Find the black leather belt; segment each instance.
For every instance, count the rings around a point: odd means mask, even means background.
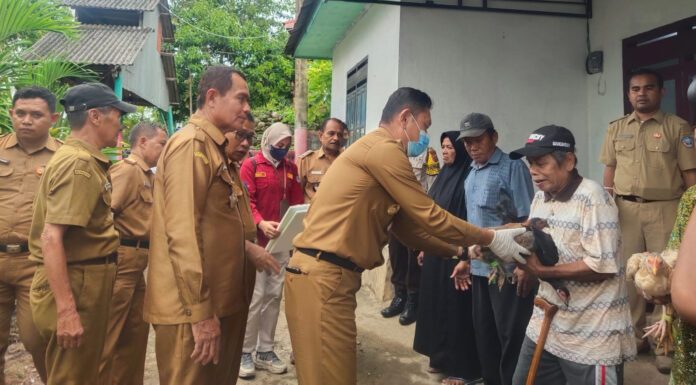
[[[654,202],[654,200],[650,200],[644,199],[638,196],[630,195],[616,195],[621,199],[633,202],[640,203],[645,203]]]
[[[345,258],[340,257],[336,254],[322,251],[314,249],[301,248],[297,248],[297,250],[305,254],[316,258],[333,264],[351,271],[362,273],[365,269],[358,266],[351,261]]]
[[[25,243],[4,244],[0,244],[0,252],[2,252],[12,254],[28,252],[29,251],[28,244],[29,243],[23,242]]]
[[[149,249],[149,241],[140,240],[128,239],[121,239],[120,242],[121,245],[131,247],[138,248]]]
[[[99,257],[91,259],[85,260],[68,262],[68,265],[104,265],[117,263],[117,253],[115,252],[103,257]]]

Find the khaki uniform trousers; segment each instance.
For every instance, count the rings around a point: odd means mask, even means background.
[[[0,385],[4,385],[4,358],[8,347],[12,316],[15,309],[20,339],[25,347],[31,354],[36,368],[42,380],[46,382],[45,354],[46,345],[40,336],[33,322],[29,300],[30,288],[36,267],[36,263],[28,260],[28,253],[18,254],[8,254],[0,252]]]
[[[119,384],[138,385],[143,383],[145,361],[149,330],[149,324],[143,320],[143,309],[145,290],[144,272],[148,262],[148,249],[120,246],[118,250],[118,264],[111,302],[107,332],[100,370],[100,384]]]
[[[353,385],[357,383],[356,330],[355,311],[357,305],[355,295],[361,284],[361,274],[306,255],[296,251],[287,266],[301,269],[301,274],[286,272],[285,288],[286,302],[286,315],[293,349],[295,355],[298,380],[300,385]]]
[[[58,346],[56,333],[57,317],[56,303],[43,265],[38,266],[31,286],[30,301],[34,322],[41,336],[47,343],[46,359],[47,377],[47,385],[74,385],[97,384],[100,364],[108,322],[109,307],[117,268],[116,263],[95,265],[82,265],[78,264],[68,265],[68,273],[70,284],[84,332],[80,347],[71,349],[64,349]]]
[[[625,200],[617,196],[616,202],[618,207],[622,238],[622,259],[624,268],[627,261],[633,254],[647,251],[659,252],[665,249],[675,222],[679,200],[659,201],[640,203]],[[634,284],[628,283],[627,289],[632,321],[636,338],[640,340],[644,333],[643,329],[646,325],[646,317],[645,313],[646,305],[645,299],[638,293]]]
[[[210,363],[204,366],[194,362],[190,357],[193,352],[195,344],[191,324],[161,325],[153,325],[156,333],[156,354],[160,385],[227,385],[236,384],[240,368],[241,354],[247,316],[247,311],[242,311],[237,314],[219,319],[221,332],[219,362],[217,365]]]

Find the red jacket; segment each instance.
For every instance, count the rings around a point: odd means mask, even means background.
[[[280,213],[280,203],[284,198],[288,200],[289,205],[304,204],[304,196],[299,181],[297,166],[292,162],[286,159],[280,162],[276,168],[264,157],[261,150],[252,157],[245,159],[240,170],[241,178],[249,192],[252,215],[256,225],[263,220],[279,222],[281,218]],[[258,245],[265,246],[269,240],[257,229]]]

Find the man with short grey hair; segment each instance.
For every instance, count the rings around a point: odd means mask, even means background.
[[[482,374],[486,384],[510,385],[524,337],[525,327],[532,311],[536,279],[512,264],[501,266],[505,271],[505,275],[494,278],[496,284],[489,284],[489,275],[496,273],[486,261],[473,259],[471,263],[473,316],[479,358],[482,365]],[[511,160],[497,145],[498,135],[489,116],[479,113],[470,113],[461,122],[459,139],[464,141],[465,147],[472,159],[471,170],[465,181],[467,219],[473,224],[483,227],[495,227],[507,223],[524,221],[528,216],[533,193],[532,183],[528,168],[521,160]],[[481,257],[480,246],[472,246],[469,253],[473,257]]]

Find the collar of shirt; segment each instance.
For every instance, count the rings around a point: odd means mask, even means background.
[[[581,183],[583,179],[583,177],[579,175],[577,169],[574,169],[571,175],[571,178],[568,184],[560,191],[556,194],[552,196],[552,195],[544,191],[544,202],[549,202],[550,200],[554,200],[560,202],[565,202],[569,201]]]
[[[485,164],[480,165],[478,164],[474,161],[472,161],[471,166],[473,168],[477,170],[480,169],[484,168],[489,165],[492,164],[498,164],[502,158],[503,154],[502,149],[501,151],[497,146],[494,152]]]
[[[48,136],[44,145],[44,146],[33,152],[37,152],[45,148],[53,152],[57,151],[58,146],[56,145],[56,141],[52,137]],[[12,133],[7,142],[4,148],[8,149],[19,145],[19,141],[17,139],[16,133]]]
[[[139,167],[146,173],[151,172],[151,171],[150,167],[146,164],[144,160],[135,154],[131,153],[128,158],[134,160]]]
[[[201,115],[198,113],[196,113],[190,117],[189,122],[199,127],[219,146],[223,146],[227,140],[221,130]]]
[[[658,110],[652,117],[646,120],[646,121],[651,120],[655,120],[658,124],[662,124],[663,121],[665,116],[664,112],[660,110]],[[634,120],[640,123],[641,121],[637,116],[635,111],[634,111],[629,115],[628,122],[629,123]]]
[[[262,152],[258,152],[255,156],[257,157],[257,164],[266,164],[273,168],[280,168],[280,167],[285,165],[286,158],[280,161],[276,161],[275,163],[270,160],[266,159]]]
[[[65,145],[80,148],[87,152],[104,166],[108,167],[110,163],[108,157],[92,145],[75,137],[70,135],[65,142]]]

